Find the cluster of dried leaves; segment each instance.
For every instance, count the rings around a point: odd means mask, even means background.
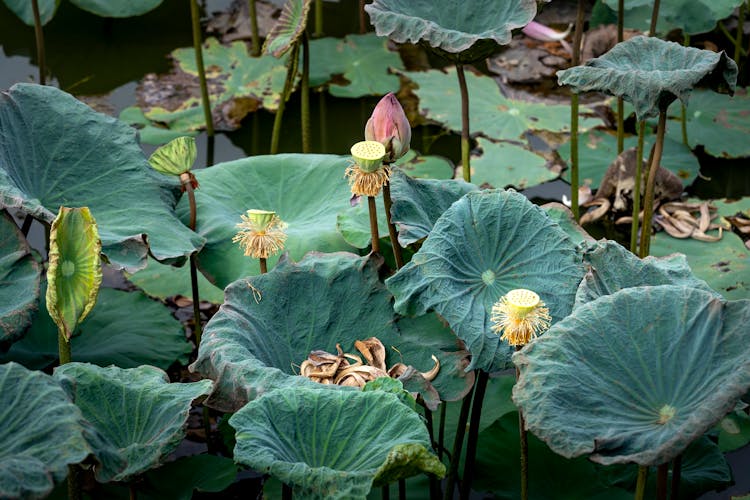
[[[312,351],[308,357],[300,366],[300,375],[322,384],[331,384],[356,387],[363,387],[367,382],[380,377],[387,377],[398,378],[407,371],[408,366],[403,363],[395,363],[389,370],[386,365],[386,351],[381,341],[375,337],[364,340],[355,341],[355,347],[364,358],[365,362],[357,355],[343,352],[339,344],[336,345],[337,354],[333,354],[320,350]],[[434,367],[428,372],[420,374],[428,381],[433,380],[439,372],[440,364],[437,358],[433,355]]]

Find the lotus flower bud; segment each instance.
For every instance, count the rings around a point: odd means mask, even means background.
[[[370,141],[376,141],[382,143],[386,150],[385,163],[391,163],[402,157],[409,150],[411,137],[411,127],[402,107],[393,93],[388,93],[379,101],[365,127],[365,140]]]

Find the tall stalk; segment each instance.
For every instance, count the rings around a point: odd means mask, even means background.
[[[622,96],[617,96],[617,155],[621,154],[624,148],[624,100]],[[618,10],[617,33],[617,43],[623,42],[624,36],[624,0],[618,0]]]
[[[37,55],[37,59],[39,70],[39,83],[42,85],[46,85],[46,61],[43,31],[38,4],[38,0],[31,0],[34,20]]]
[[[579,199],[579,176],[578,147],[578,130],[579,96],[575,92],[571,97],[571,173],[571,208],[576,221],[580,220]],[[583,32],[584,16],[584,0],[578,0],[576,22],[573,43],[573,50],[571,64],[574,67],[580,65],[580,51]]]
[[[444,500],[454,500],[455,487],[460,459],[463,446],[463,442],[472,399],[473,392],[471,391],[464,396],[456,429],[456,433],[450,459],[450,466],[447,474],[446,483],[446,488],[444,494]]]
[[[638,254],[638,236],[641,200],[641,187],[643,174],[642,170],[645,132],[645,127],[646,123],[644,119],[639,124],[637,148],[636,151],[636,158],[635,179],[633,195],[633,219],[631,225],[631,230],[630,251],[634,254]]]
[[[682,140],[685,145],[688,146],[687,124],[687,120],[686,105],[681,101],[681,120]],[[686,47],[690,46],[690,36],[687,34],[683,34],[683,45]]]
[[[367,196],[369,216],[371,235],[371,244],[373,253],[380,253],[379,240],[377,217],[376,207],[375,202],[375,197],[371,196]]]
[[[194,333],[197,347],[201,341],[202,328],[200,316],[200,302],[198,282],[196,257],[194,252],[189,258],[194,321]],[[190,212],[189,226],[192,231],[195,231],[196,227],[197,210],[194,191],[192,183],[192,174],[188,173],[184,173],[180,175],[182,185],[186,192],[188,197]]]
[[[200,15],[197,0],[190,0],[193,43],[196,60],[196,65],[199,77],[202,103],[206,125],[206,132],[209,137],[214,136],[214,127],[212,117],[211,106],[208,92],[204,65],[202,53],[202,37],[200,23]]]
[[[310,97],[309,87],[310,55],[308,35],[306,29],[302,34],[301,40],[302,46],[302,55],[303,61],[301,85],[301,118],[302,150],[303,153],[309,153],[311,148],[310,127]]]
[[[653,213],[654,200],[655,180],[662,156],[664,137],[666,125],[666,111],[660,111],[657,129],[657,136],[652,159],[649,166],[649,173],[646,185],[644,201],[644,214],[640,240],[640,245],[639,256],[642,258],[650,254],[651,224]]]
[[[323,0],[315,0],[315,30],[312,37],[319,38],[324,36],[323,25]]]
[[[670,500],[679,500],[679,493],[681,477],[682,461],[682,453],[673,460],[672,471],[671,485],[670,492]]]
[[[359,0],[359,33],[364,35],[367,31],[367,27],[366,12],[364,8],[367,0]]]
[[[456,62],[456,68],[460,91],[461,99],[461,112],[462,124],[461,147],[461,153],[463,177],[466,182],[471,182],[470,151],[469,99],[468,90],[466,82],[463,64]]]
[[[476,452],[482,407],[489,376],[487,372],[483,370],[479,370],[476,385],[471,413],[471,419],[469,427],[469,432],[463,478],[460,490],[460,498],[463,500],[468,500],[470,496],[474,473],[474,468],[476,456]]]
[[[69,500],[78,500],[81,498],[80,467],[72,463],[68,468],[67,487]],[[60,330],[58,333],[58,344],[59,362],[60,366],[72,362],[72,357],[70,341],[66,338],[65,334]]]
[[[739,6],[738,23],[736,37],[734,41],[734,60],[738,65],[743,51],[742,44],[744,19],[745,21],[746,7],[747,7],[745,1]]]
[[[251,28],[251,54],[254,58],[260,56],[261,50],[257,15],[256,0],[248,0],[248,12]]]
[[[267,260],[268,259],[260,257],[259,259],[260,273],[265,275],[268,271],[267,266]]]
[[[659,465],[657,469],[656,496],[656,500],[667,500],[667,488],[668,480],[667,482],[669,467],[669,462]]]
[[[389,235],[396,263],[397,269],[401,269],[404,265],[403,255],[402,250],[398,241],[397,232],[391,218],[391,212],[392,200],[391,198],[389,182],[386,182],[383,186],[383,195],[384,205],[389,233]]]
[[[648,474],[648,466],[639,466],[638,471],[636,488],[634,500],[643,500],[644,498],[645,491]]]
[[[274,154],[278,153],[278,148],[284,111],[286,103],[294,86],[294,82],[297,73],[299,56],[299,43],[295,43],[292,48],[289,61],[289,65],[284,86],[274,120],[271,143],[270,150],[270,154]]]

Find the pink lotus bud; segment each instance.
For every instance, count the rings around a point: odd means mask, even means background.
[[[536,40],[545,42],[560,41],[564,40],[570,32],[570,27],[564,32],[559,32],[543,24],[533,21],[532,21],[521,30],[527,36]]]
[[[386,155],[383,163],[391,163],[402,157],[409,149],[411,137],[411,127],[402,107],[393,93],[388,93],[379,101],[365,127],[365,139],[369,141],[378,141],[386,147]]]

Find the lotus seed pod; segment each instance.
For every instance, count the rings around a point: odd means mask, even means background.
[[[355,162],[362,171],[370,173],[377,171],[382,165],[384,156],[387,154],[384,145],[376,141],[368,141],[357,142],[351,149],[351,153]]]
[[[535,292],[525,289],[516,289],[510,291],[493,305],[491,319],[493,323],[492,329],[495,333],[502,334],[501,339],[506,341],[513,346],[523,346],[541,333],[549,328],[551,319],[548,308]]]

